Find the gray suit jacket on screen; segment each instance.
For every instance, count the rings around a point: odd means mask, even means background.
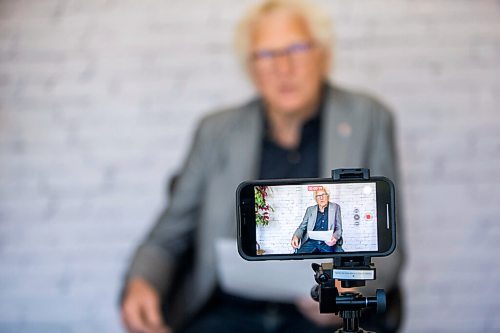
[[[213,114],[204,118],[197,129],[193,143],[167,207],[152,230],[136,251],[126,277],[141,277],[146,279],[162,294],[176,288],[179,296],[167,313],[172,316],[170,323],[185,320],[205,303],[215,288],[217,281],[214,242],[221,237],[236,237],[235,190],[240,182],[258,178],[263,133],[262,102],[257,99],[242,106]],[[371,97],[329,86],[321,122],[320,153],[320,177],[330,177],[332,168],[363,167],[371,169],[371,174],[385,176],[396,182],[396,166],[392,116],[384,106]],[[389,288],[397,283],[402,261],[401,251],[399,246],[395,253],[385,258],[376,258],[377,278],[376,283],[368,283],[373,288]],[[184,267],[180,259],[189,248],[194,248],[194,264],[189,268]],[[190,270],[190,274],[186,274],[182,284],[173,286],[172,281],[178,267]]]
[[[308,231],[314,230],[317,218],[318,205],[314,205],[307,208],[303,218],[303,220],[295,232],[293,236],[297,236],[303,245],[309,238]],[[328,230],[334,230],[333,235],[337,241],[342,235],[342,229],[341,212],[340,207],[337,203],[329,202],[328,207]]]

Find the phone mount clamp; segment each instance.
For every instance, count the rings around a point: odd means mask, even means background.
[[[339,315],[343,320],[343,327],[335,332],[340,333],[369,333],[358,326],[363,308],[375,308],[378,314],[386,311],[386,298],[385,291],[381,289],[376,289],[376,296],[369,297],[365,297],[360,293],[352,291],[339,293],[335,281],[339,280],[342,288],[348,288],[361,287],[366,285],[366,280],[375,280],[375,275],[376,271],[371,262],[371,257],[366,256],[362,257],[335,257],[332,263],[312,264],[312,267],[315,273],[315,280],[318,284],[311,289],[311,296],[314,300],[319,302],[321,313],[334,313]],[[331,171],[333,180],[349,180],[358,179],[369,180],[370,176],[369,169],[336,169]]]

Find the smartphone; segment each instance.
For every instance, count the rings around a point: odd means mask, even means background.
[[[247,260],[278,260],[368,256],[373,257],[386,256],[392,253],[396,246],[395,190],[392,181],[384,177],[372,177],[368,180],[291,179],[247,181],[240,184],[237,190],[238,248],[240,255]]]

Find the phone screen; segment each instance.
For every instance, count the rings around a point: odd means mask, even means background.
[[[256,229],[257,255],[295,253],[310,253],[319,252],[323,253],[373,251],[378,251],[376,189],[375,183],[353,183],[349,184],[326,184],[283,186],[254,186],[257,225]]]
[[[370,182],[336,182],[289,184],[255,183],[245,187],[246,196],[254,196],[246,202],[247,208],[240,209],[244,222],[240,232],[245,254],[258,257],[275,256],[302,256],[347,255],[355,253],[364,253],[375,254],[389,251],[394,242],[394,234],[389,211],[393,209],[387,183],[374,181]]]

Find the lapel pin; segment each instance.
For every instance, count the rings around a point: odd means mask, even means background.
[[[349,123],[345,122],[342,122],[338,125],[337,130],[337,131],[340,137],[344,138],[348,138],[351,136],[352,132],[352,127]]]

